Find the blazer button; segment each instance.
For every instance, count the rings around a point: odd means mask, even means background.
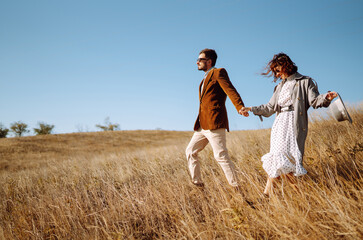
[[[300,101],[300,100],[299,96],[297,99]]]
[[[304,131],[307,129],[303,128],[303,132]]]
[[[302,112],[300,112],[300,115],[302,115]]]

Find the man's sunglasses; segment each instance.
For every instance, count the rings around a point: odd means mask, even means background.
[[[198,62],[209,60],[208,58],[198,58],[197,61]]]

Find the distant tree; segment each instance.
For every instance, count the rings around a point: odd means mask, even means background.
[[[33,129],[36,135],[44,135],[51,134],[54,127],[54,125],[47,124],[42,122],[40,122],[38,123],[39,127],[37,128],[35,128]]]
[[[25,133],[29,132],[28,128],[27,130],[28,125],[24,123],[23,123],[20,121],[16,122],[15,122],[11,124],[10,128],[11,130],[15,135],[16,136],[20,137]]]
[[[76,126],[77,132],[89,132],[90,131],[88,126],[87,125],[77,124]]]
[[[9,129],[5,128],[0,122],[0,138],[6,138],[7,135],[9,131]]]
[[[98,124],[96,124],[96,127],[104,131],[111,131],[120,130],[119,124],[111,123],[109,117],[107,117],[104,122],[104,125]]]

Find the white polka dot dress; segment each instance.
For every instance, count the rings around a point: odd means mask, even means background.
[[[307,172],[302,164],[302,156],[298,146],[294,129],[294,111],[284,111],[277,115],[272,127],[270,145],[270,152],[262,156],[263,167],[270,178],[276,178],[283,174],[294,173],[295,176],[300,176],[306,174]],[[287,81],[283,86],[279,95],[278,104],[283,108],[292,105],[293,103],[291,99],[291,93],[294,81]]]

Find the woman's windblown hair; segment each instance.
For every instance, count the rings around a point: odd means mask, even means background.
[[[275,68],[278,66],[281,66],[281,72],[286,75],[289,76],[297,72],[298,68],[295,64],[290,58],[289,56],[284,53],[280,53],[275,55],[274,55],[273,59],[269,62],[265,69],[267,71],[262,73],[262,75],[269,77],[273,76],[274,77],[274,81],[275,83],[278,79],[276,76]]]

